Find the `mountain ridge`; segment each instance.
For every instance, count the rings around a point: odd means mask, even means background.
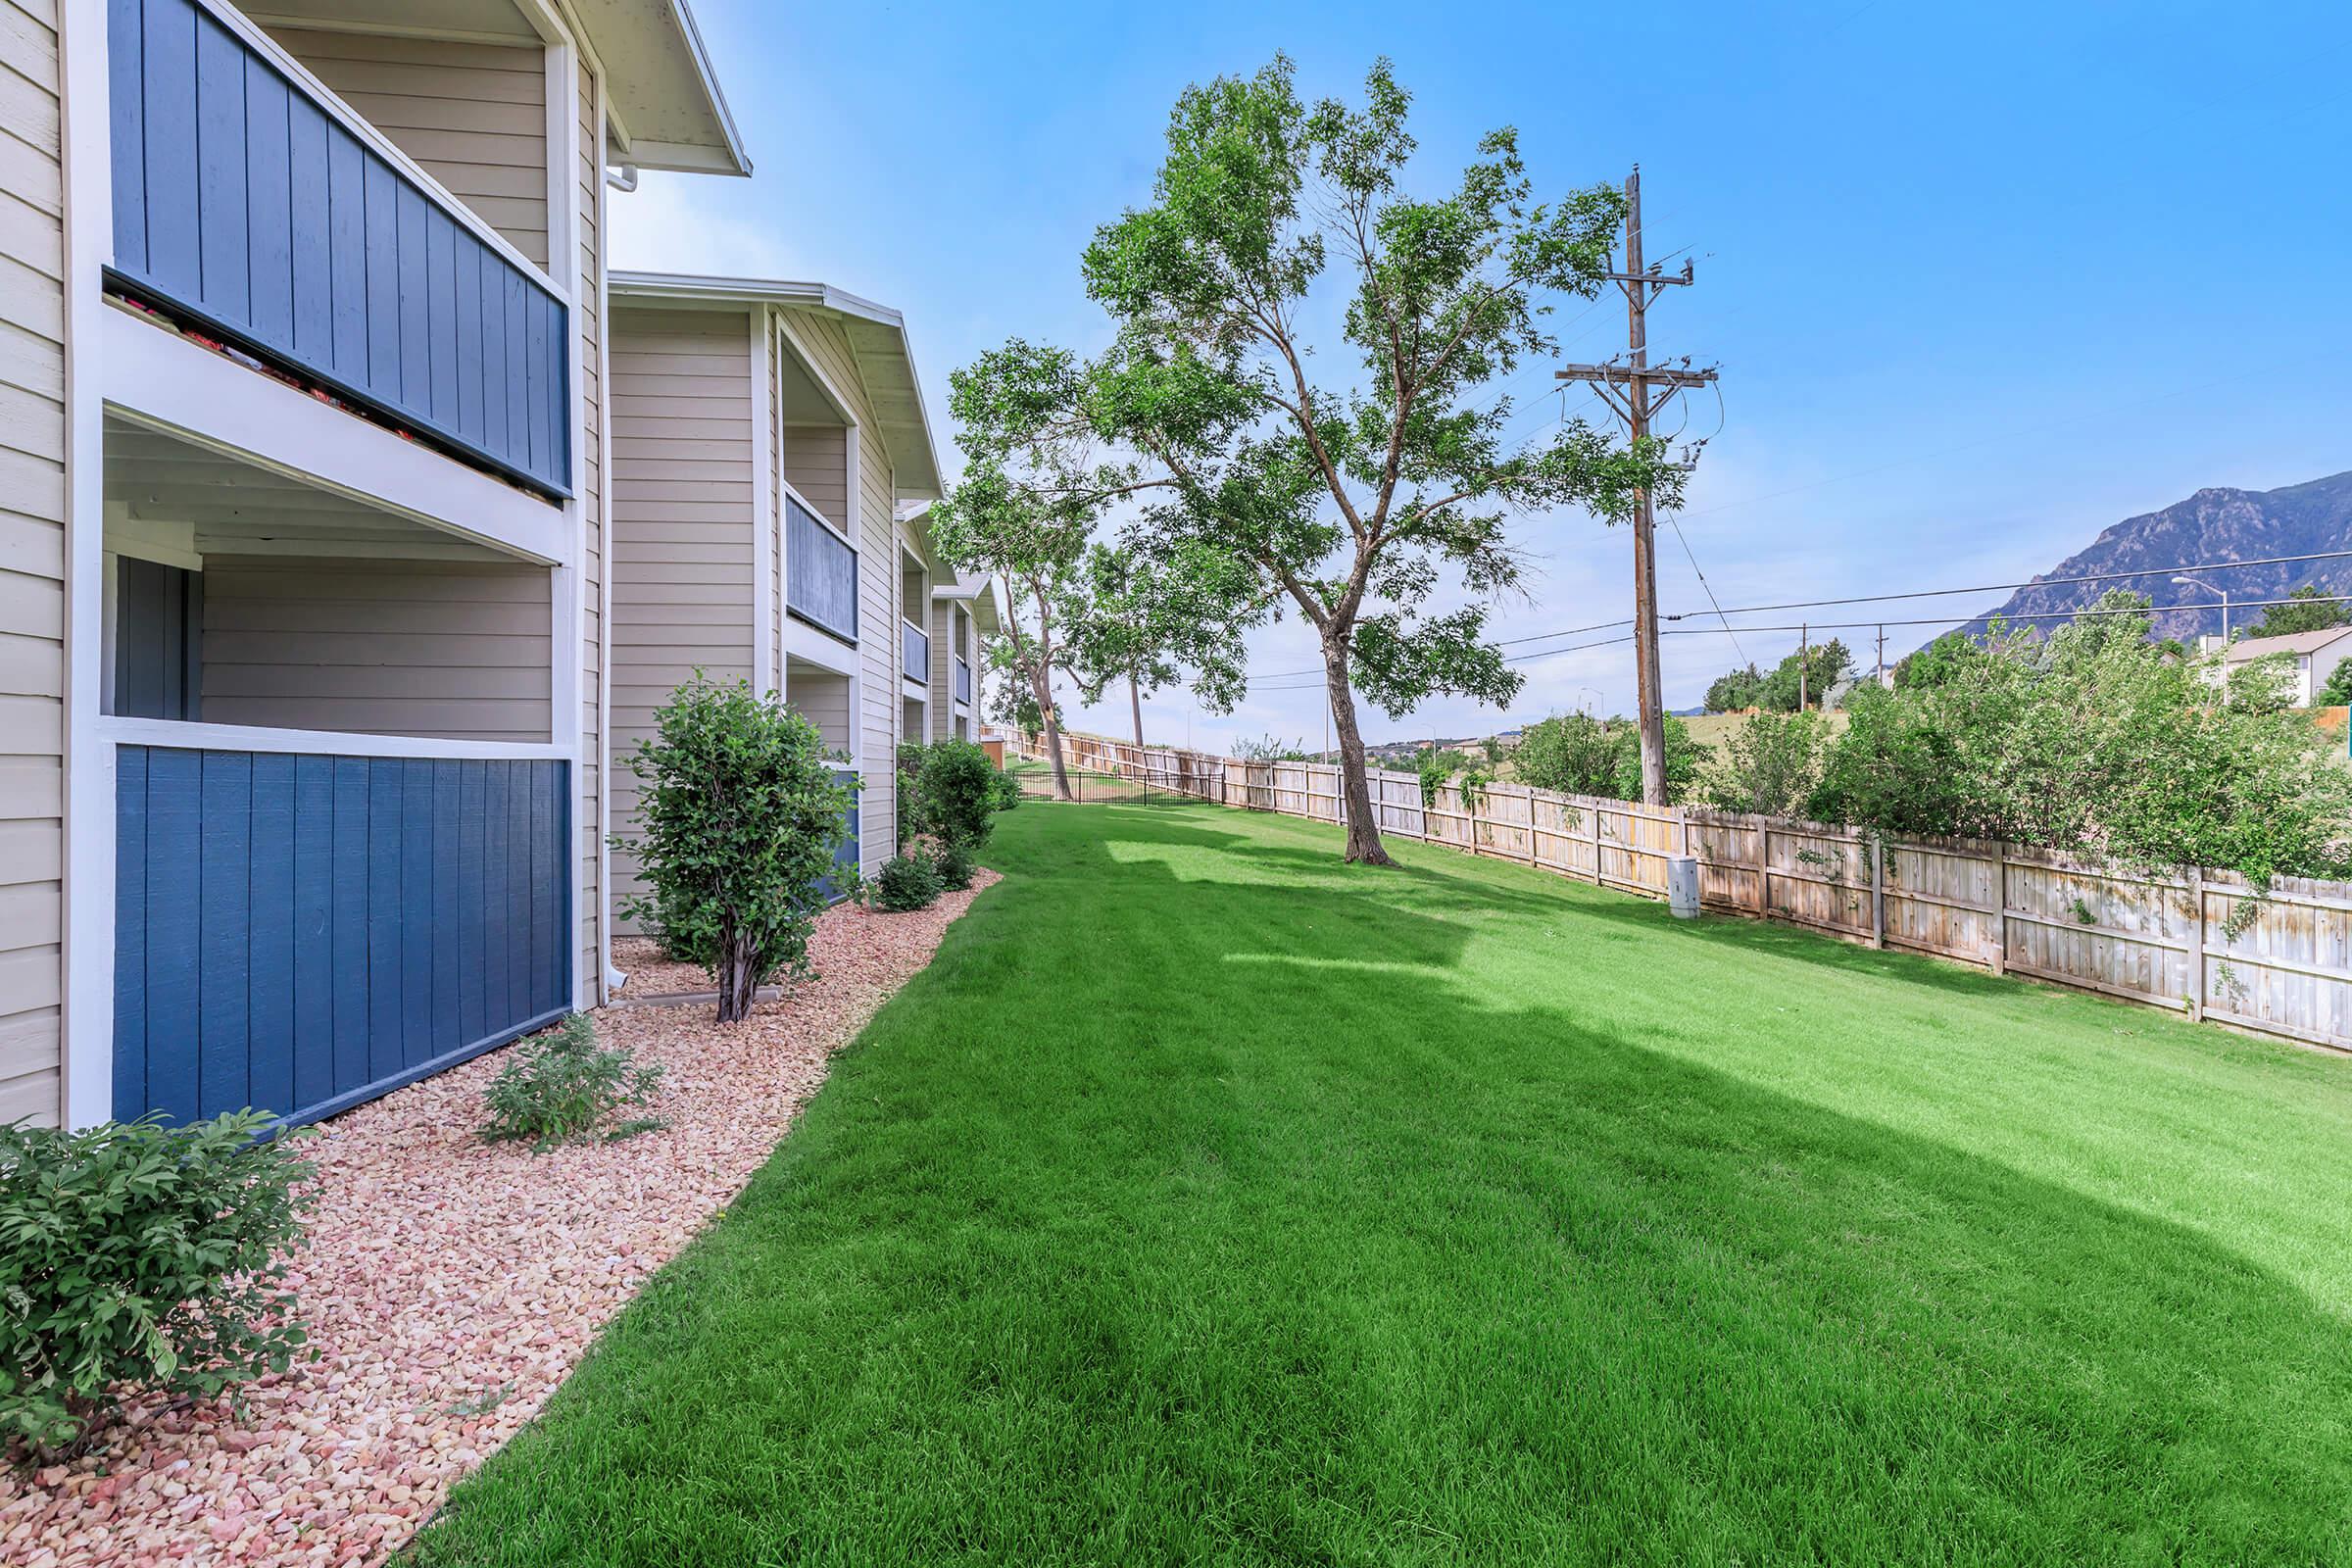
[[[2352,549],[2352,470],[2265,491],[2211,485],[2163,510],[2126,518],[2104,529],[2089,546],[2063,560],[1994,610],[1960,625],[1970,635],[1982,635],[1993,618],[2073,612],[2087,606],[2112,587],[2146,593],[2158,604],[2182,606],[2155,614],[2155,635],[2185,640],[2222,629],[2222,606],[2213,595],[2168,581],[2168,572],[2054,585],[2045,579],[2178,567],[2183,564],[2245,561]],[[2261,609],[2239,609],[2241,604],[2281,598],[2309,582],[2325,593],[2352,595],[2352,556],[2335,560],[2205,567],[2194,572],[2197,580],[2230,595],[2231,627],[2240,631],[2262,618]]]

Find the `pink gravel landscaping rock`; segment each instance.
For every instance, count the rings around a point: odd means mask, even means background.
[[[534,1154],[478,1141],[482,1091],[502,1064],[496,1052],[331,1120],[310,1144],[320,1198],[293,1284],[318,1358],[244,1389],[242,1417],[223,1399],[181,1408],[154,1398],[135,1401],[100,1450],[31,1474],[0,1465],[0,1562],[14,1568],[162,1562],[230,1565],[378,1564],[406,1544],[455,1483],[524,1426],[626,1299],[742,1190],[824,1078],[830,1054],[853,1039],[888,997],[928,962],[949,926],[997,876],[981,870],[971,891],[946,894],[931,909],[895,915],[840,906],[820,917],[810,950],[819,977],[758,1008],[742,1027],[719,1029],[710,1006],[610,1007],[596,1015],[604,1037],[668,1066],[655,1102],[634,1113],[665,1119],[666,1130]],[[684,967],[650,963],[623,994],[708,986]],[[650,944],[615,943],[615,962],[652,958]]]

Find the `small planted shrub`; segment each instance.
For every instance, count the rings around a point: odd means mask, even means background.
[[[786,971],[806,973],[808,936],[825,904],[825,880],[832,871],[854,793],[834,776],[841,764],[809,720],[786,708],[774,694],[757,695],[746,681],[717,685],[697,673],[656,714],[656,734],[640,743],[628,764],[640,782],[635,835],[614,835],[612,847],[635,856],[647,892],[623,901],[622,913],[646,929],[659,931],[665,952],[703,966],[716,981],[718,1022],[734,1023],[748,1016],[759,987]]]
[[[930,858],[942,888],[947,890],[963,891],[971,886],[975,868],[970,849],[956,841],[943,841],[932,846]]]
[[[301,1241],[313,1166],[298,1156],[298,1134],[262,1141],[272,1115],[249,1109],[174,1127],[148,1118],[72,1133],[18,1124],[0,1125],[0,1438],[20,1440],[36,1458],[73,1451],[113,1418],[119,1389],[157,1390],[180,1396],[212,1396],[264,1373],[285,1371],[307,1341],[284,1282],[288,1251]]]
[[[487,1142],[529,1142],[536,1153],[594,1135],[621,1107],[646,1102],[657,1087],[662,1070],[660,1063],[640,1065],[628,1050],[602,1046],[589,1016],[573,1012],[551,1032],[521,1043],[484,1095],[489,1119],[480,1131]],[[650,1130],[660,1123],[638,1118],[612,1136]]]
[[[1004,777],[980,746],[967,740],[946,738],[912,750],[918,753],[910,764],[903,747],[901,760],[902,789],[906,798],[907,831],[977,849],[988,837],[1001,801],[999,779]]]
[[[1014,809],[1020,805],[1023,798],[1018,778],[1008,771],[997,769],[990,782],[992,809],[999,811]]]
[[[919,853],[895,856],[883,865],[876,879],[874,901],[876,906],[886,911],[905,912],[925,908],[935,902],[941,890],[939,871],[930,858]]]

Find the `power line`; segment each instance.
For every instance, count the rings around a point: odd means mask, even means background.
[[[1709,612],[1687,612],[1660,616],[1665,621],[1680,621],[1709,615],[1720,616],[1825,608],[1921,598],[1970,595],[2037,587],[2067,586],[2125,578],[2304,563],[2352,558],[2352,549],[2230,561],[2212,561],[2145,568],[2131,568],[2066,577],[2044,577],[2024,581],[1849,596],[1810,601],[1795,601],[1723,609],[1718,603]],[[1634,624],[1630,616],[1626,618],[1499,640],[1495,646],[1515,646]],[[1856,622],[1851,625],[1941,624],[1949,620],[1949,615],[1917,619]],[[1319,667],[1272,672],[1251,672],[1250,678],[1271,680],[1322,672]],[[2008,616],[2013,620],[2070,617],[2087,612],[2051,612]],[[1752,626],[1729,627],[1724,630],[1784,630],[1796,628]],[[2177,605],[2159,610],[2189,610],[2211,608],[2203,605]]]
[[[2131,577],[2293,564],[2352,557],[2352,550],[2338,550],[2237,561],[2215,561],[2157,567],[2121,569],[2067,577],[2042,577],[2020,582],[1852,596],[1813,601],[1788,602],[1738,608],[1722,613],[1743,614],[1796,609],[1823,608],[1904,599],[1967,595],[2039,587],[2073,585]],[[1669,619],[1686,619],[1698,612],[1689,612],[1663,617]]]
[[[1763,632],[1860,629],[1889,626],[1945,624],[1949,617],[1933,617],[1877,619],[1847,622],[1811,622],[1742,626],[1740,630]],[[2121,615],[2147,615],[2178,610],[2207,608],[2200,605],[2175,604],[2103,610],[2091,609],[2023,613],[2005,618],[2013,621],[2065,620]],[[1634,641],[1633,633],[1508,657],[1502,663],[1524,663]],[[2325,603],[2352,603],[2352,593],[2261,601],[2232,602],[2233,608],[2257,609]],[[1700,637],[1726,634],[1731,628],[1661,628],[1659,635]],[[1274,692],[1322,690],[1320,681],[1298,685],[1267,685],[1255,689]]]
[[[1669,513],[1669,519],[1702,587],[1706,592],[1726,634],[1731,636],[1736,653],[1742,662],[1746,662],[1746,657],[1729,620],[1728,615],[1722,609],[1696,561],[1695,556],[1676,517]],[[1668,616],[1667,619],[1679,619],[1679,616]]]
[[[2007,622],[2063,620],[2119,615],[2151,615],[2176,611],[2212,609],[2211,603],[2181,603],[2102,610],[2092,608],[2035,612],[2019,612],[1998,617]],[[1815,629],[1853,629],[1877,626],[1949,625],[1950,616],[1928,616],[1912,618],[1883,618],[1845,622],[1810,622],[1774,625],[1743,625],[1738,629],[1756,632]],[[2231,601],[2231,610],[2334,603],[2352,603],[2352,593],[2258,601]],[[1660,635],[1710,636],[1722,634],[1719,628],[1699,627],[1662,630]]]

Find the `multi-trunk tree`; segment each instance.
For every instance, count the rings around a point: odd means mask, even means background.
[[[1558,348],[1545,323],[1554,300],[1592,297],[1604,283],[1623,198],[1603,184],[1539,203],[1511,129],[1490,132],[1450,192],[1421,199],[1401,188],[1415,143],[1405,127],[1409,98],[1384,60],[1369,72],[1363,107],[1301,100],[1286,58],[1249,77],[1222,77],[1179,97],[1152,201],[1101,228],[1082,259],[1085,283],[1115,328],[1111,345],[1092,362],[1015,339],[958,374],[956,409],[972,466],[948,510],[959,514],[1005,509],[1085,534],[1116,514],[1121,546],[1185,587],[1202,625],[1234,644],[1246,630],[1295,612],[1314,628],[1341,756],[1348,859],[1387,864],[1367,785],[1356,694],[1395,715],[1441,692],[1505,703],[1522,680],[1486,637],[1483,603],[1520,589],[1523,562],[1505,527],[1513,514],[1575,506],[1610,521],[1630,517],[1641,489],[1671,507],[1683,476],[1654,441],[1628,448],[1575,418],[1519,429],[1508,385]],[[1342,351],[1318,358],[1309,322],[1336,319]],[[1314,289],[1336,266],[1347,297],[1325,301]],[[1236,693],[1210,685],[1201,695],[1213,707]]]
[[[1123,682],[1128,691],[1135,745],[1146,746],[1142,700],[1190,676],[1192,686],[1211,708],[1228,711],[1247,689],[1240,642],[1223,623],[1234,603],[1249,596],[1250,585],[1226,569],[1225,558],[1189,559],[1197,553],[1183,548],[1164,556],[1099,543],[1090,548],[1077,591],[1067,601],[1065,644],[1082,698],[1090,706],[1101,701],[1112,685]]]

